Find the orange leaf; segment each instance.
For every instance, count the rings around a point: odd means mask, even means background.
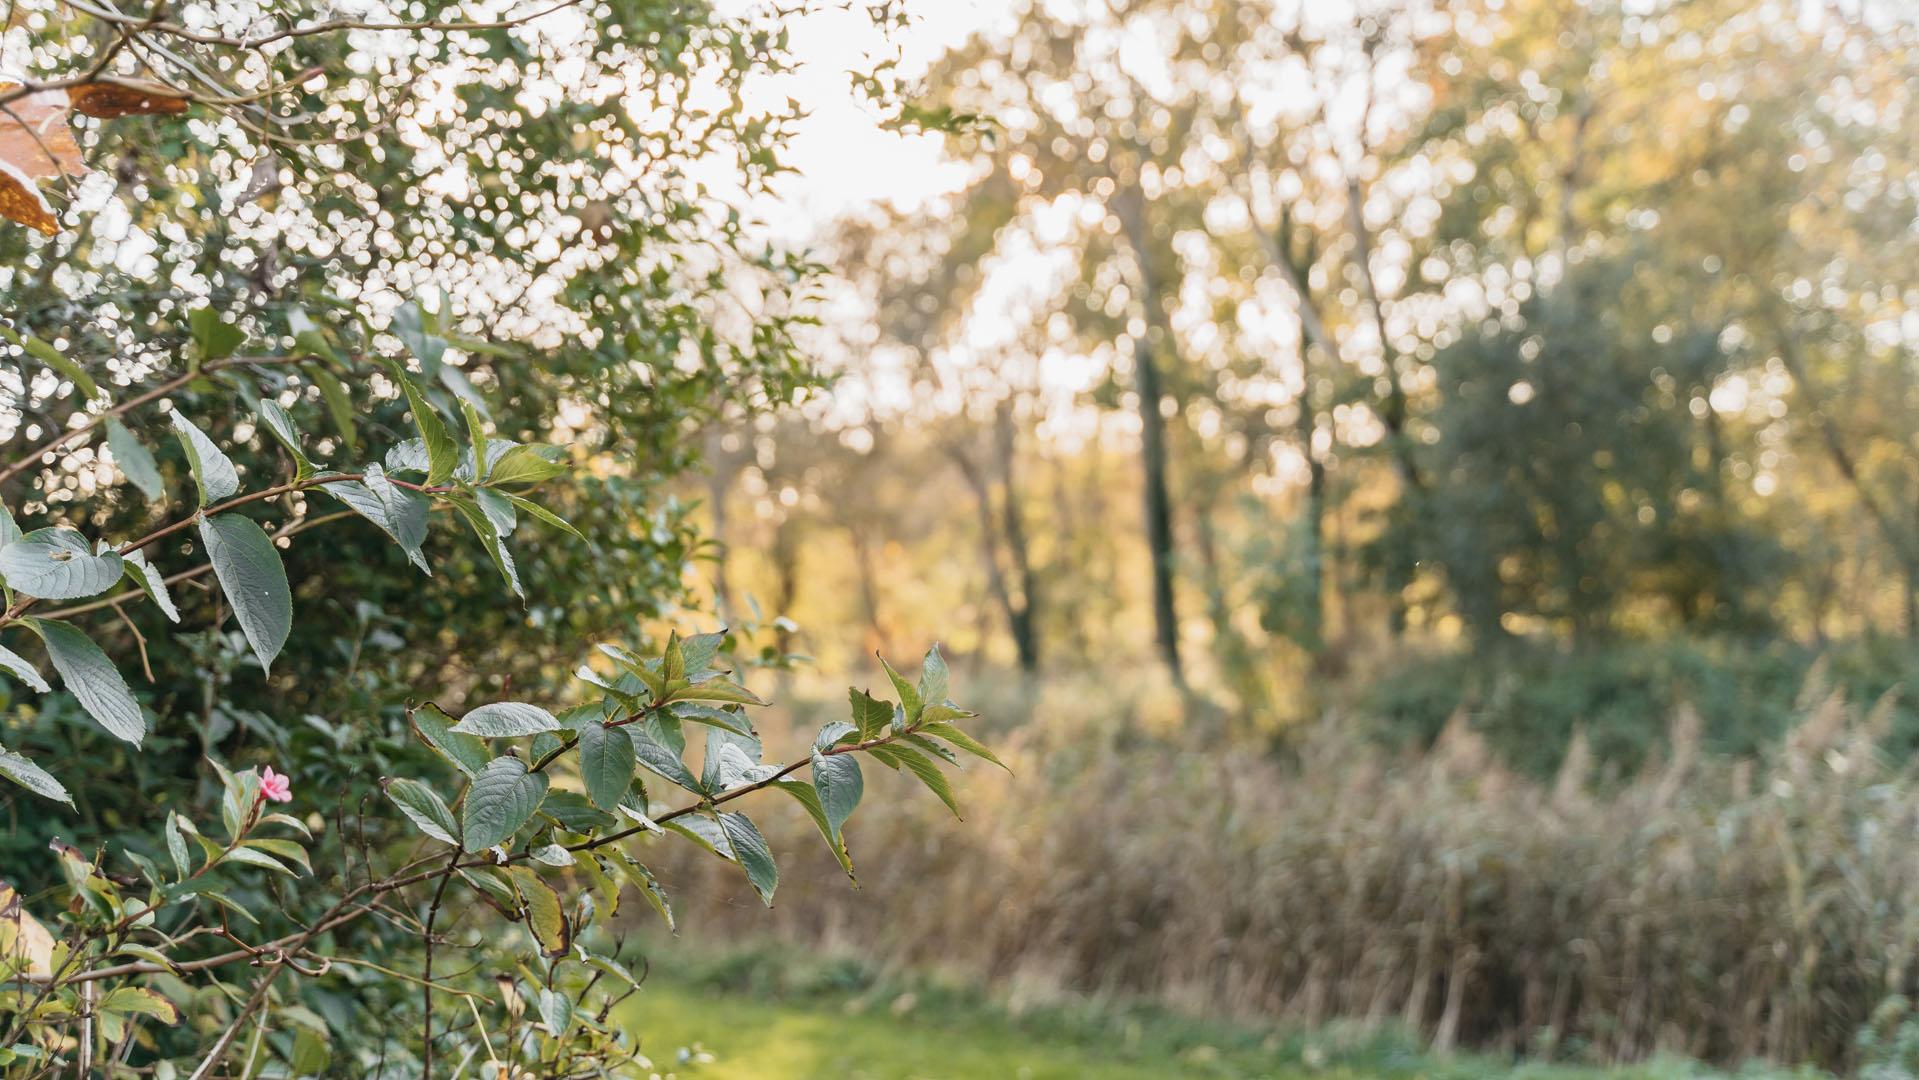
[[[38,230],[47,235],[56,235],[59,230],[58,222],[38,187],[25,174],[8,162],[0,159],[0,216]]]
[[[66,95],[57,91],[35,91],[0,104],[0,159],[11,164],[29,180],[66,174],[84,174],[87,170],[71,128],[66,121],[68,106]],[[19,89],[19,83],[0,81],[0,97]]]
[[[162,84],[92,83],[69,88],[67,92],[73,110],[94,118],[111,119],[127,116],[152,114],[175,115],[186,112],[190,101],[187,97]]]

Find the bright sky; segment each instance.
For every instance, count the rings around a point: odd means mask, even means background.
[[[812,109],[791,143],[788,159],[800,174],[781,181],[779,201],[766,215],[775,232],[788,242],[805,242],[825,223],[850,210],[889,200],[910,211],[930,196],[957,189],[965,181],[965,166],[945,160],[938,135],[907,136],[881,128],[874,107],[854,88],[847,73],[869,68],[898,50],[907,79],[917,79],[945,51],[1011,8],[1010,0],[943,0],[910,6],[914,22],[906,29],[883,34],[863,10],[816,10],[790,22],[792,53],[800,59],[799,69],[790,75],[762,80],[752,91],[774,102],[789,97],[809,104]]]

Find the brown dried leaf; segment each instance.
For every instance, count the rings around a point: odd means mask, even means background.
[[[0,216],[35,229],[49,236],[59,233],[59,224],[51,208],[37,186],[22,172],[7,161],[0,160]]]
[[[188,111],[189,97],[163,84],[143,82],[136,85],[127,83],[92,83],[69,88],[67,92],[73,110],[88,116],[103,119],[113,119],[131,115],[176,115]]]
[[[84,174],[87,169],[71,128],[66,120],[69,106],[65,92],[45,90],[32,92],[0,104],[0,160],[9,163],[30,180],[69,174]],[[16,91],[20,84],[13,82],[0,82],[0,96]]]

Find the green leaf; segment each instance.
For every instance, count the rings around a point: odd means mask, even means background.
[[[506,841],[534,815],[546,793],[549,781],[546,773],[530,773],[525,763],[513,757],[501,757],[490,762],[474,777],[467,794],[463,810],[461,835],[468,850],[483,850]]]
[[[44,619],[24,619],[25,624],[40,636],[67,690],[73,694],[87,713],[113,735],[136,746],[140,745],[147,731],[146,718],[124,679],[103,651],[75,627],[64,622]]]
[[[961,816],[950,783],[934,761],[913,748],[896,743],[880,749],[916,775],[953,813],[957,819]]]
[[[892,721],[893,709],[890,703],[882,701],[859,689],[849,689],[852,720],[863,740],[878,737],[883,734]]]
[[[199,491],[202,506],[226,500],[239,490],[239,478],[233,463],[208,436],[176,409],[170,415],[176,434],[185,450]]]
[[[171,598],[163,575],[145,557],[140,551],[134,550],[123,557],[123,566],[126,577],[132,580],[143,591],[171,622],[179,623],[179,614]]]
[[[778,870],[770,849],[757,827],[743,814],[722,812],[718,815],[719,823],[730,845],[735,858],[745,871],[750,882],[765,904],[770,907],[778,881]]]
[[[674,702],[668,706],[666,711],[675,718],[716,727],[747,737],[754,737],[755,733],[747,717],[742,713],[695,702]]]
[[[265,670],[269,670],[288,638],[292,624],[292,606],[290,590],[281,558],[271,539],[257,523],[235,512],[203,518],[199,529],[214,571],[243,631]]]
[[[570,850],[560,844],[548,844],[530,852],[532,859],[545,865],[558,868],[576,865],[578,861]]]
[[[518,919],[521,915],[521,904],[517,895],[511,887],[504,872],[490,867],[481,867],[470,873],[465,868],[458,871],[461,878],[474,888],[484,900],[494,907],[503,915],[511,919]]]
[[[305,452],[291,417],[282,406],[270,399],[262,398],[258,404],[258,410],[263,424],[294,460],[296,467],[295,480],[303,480],[315,474],[315,467]]]
[[[209,306],[196,309],[189,314],[190,327],[198,358],[202,361],[218,360],[231,356],[247,338],[243,332],[225,320],[216,310]]]
[[[0,774],[40,796],[73,806],[73,802],[67,790],[50,774],[27,758],[0,746]]]
[[[236,863],[273,871],[292,877],[297,876],[296,872],[278,859],[261,851],[249,847],[241,846],[228,849],[221,861],[225,863]]]
[[[258,926],[259,920],[252,912],[223,893],[210,890],[196,891],[193,895],[212,902],[229,912],[245,919],[250,923]]]
[[[662,777],[691,792],[703,794],[701,785],[684,763],[678,751],[666,745],[651,731],[640,725],[628,725],[622,728],[631,739],[638,763]]]
[[[585,962],[591,967],[615,978],[628,986],[636,989],[641,986],[640,980],[624,967],[611,959],[589,955]]]
[[[621,852],[613,864],[629,882],[639,888],[667,925],[669,932],[677,933],[676,920],[667,894],[656,878],[647,867]]]
[[[338,377],[325,367],[313,365],[306,369],[320,392],[334,426],[339,431],[349,450],[357,453],[358,447],[356,416],[350,395]]]
[[[608,916],[617,916],[619,912],[622,886],[620,881],[614,879],[608,871],[602,857],[590,851],[582,852],[577,864],[583,877],[587,878],[594,890],[599,894],[607,908]]]
[[[920,730],[924,733],[942,738],[961,750],[986,760],[1011,773],[1010,769],[985,746],[950,723],[937,722],[924,724]]]
[[[587,833],[617,824],[617,818],[596,808],[586,796],[573,791],[551,790],[540,805],[540,813],[551,818],[563,828],[570,832]]]
[[[831,721],[822,727],[815,737],[813,748],[820,750],[827,750],[846,740],[848,736],[855,736],[859,734],[857,727],[844,721]]]
[[[561,730],[561,726],[553,715],[540,707],[520,702],[500,702],[481,706],[470,711],[453,728],[453,732],[484,737],[516,737]]]
[[[761,765],[762,748],[756,736],[739,736],[723,728],[709,727],[706,733],[706,751],[703,767],[702,784],[709,791],[718,792],[768,779],[778,771],[778,765]]]
[[[395,364],[391,369],[397,382],[401,385],[427,454],[426,485],[440,486],[450,479],[459,463],[460,455],[457,445],[448,433],[445,423],[402,368]]]
[[[469,777],[475,776],[489,763],[490,755],[486,744],[478,737],[454,732],[455,721],[435,704],[429,703],[408,713],[413,729],[423,742],[446,758]]]
[[[307,851],[298,843],[290,840],[274,838],[250,837],[245,843],[247,847],[259,850],[302,867],[311,875],[312,868]]]
[[[949,702],[928,702],[923,705],[918,722],[922,727],[935,723],[949,723],[956,720],[971,718],[978,714],[956,707]]]
[[[497,537],[503,540],[512,536],[518,525],[517,513],[513,504],[503,493],[488,489],[478,489],[472,493],[475,504],[486,518]]]
[[[926,752],[955,766],[959,764],[957,755],[950,749],[932,739],[916,732],[904,735],[904,743],[917,747]]]
[[[176,1025],[180,1018],[177,1006],[154,990],[143,987],[121,986],[108,991],[98,999],[97,1007],[100,1011],[120,1015],[143,1015],[167,1025]]]
[[[294,337],[296,347],[304,353],[336,363],[340,361],[321,329],[303,308],[293,307],[287,311],[288,328]]]
[[[574,1006],[571,1000],[559,991],[549,988],[541,988],[538,1001],[541,1018],[551,1036],[557,1038],[563,1037],[570,1027],[574,1016]]]
[[[721,677],[713,677],[700,682],[694,683],[672,692],[672,699],[678,701],[713,701],[764,706],[769,703],[742,686]]]
[[[9,587],[26,595],[49,600],[75,599],[93,596],[106,591],[118,582],[122,573],[122,557],[111,551],[95,554],[95,547],[80,532],[64,527],[37,529],[0,549],[0,572]]]
[[[468,433],[473,463],[473,483],[484,483],[488,475],[488,441],[484,428],[484,423],[477,408],[470,402],[462,400],[460,406],[463,419]]]
[[[837,835],[829,821],[821,804],[819,794],[811,784],[788,780],[776,781],[773,786],[785,791],[803,806],[854,886],[858,885],[852,861],[843,836]]]
[[[945,701],[948,693],[949,671],[936,643],[927,653],[924,659],[920,678],[917,689],[919,700],[923,706]]]
[[[513,558],[488,516],[474,499],[459,497],[450,497],[445,500],[453,506],[486,547],[497,568],[514,593],[524,599],[524,593]]]
[[[383,530],[407,553],[409,560],[430,576],[431,572],[424,558],[423,547],[427,534],[430,508],[427,500],[409,489],[393,484],[378,463],[369,463],[364,472],[365,482],[341,481],[323,483],[320,488]]]
[[[540,521],[562,530],[583,541],[587,538],[567,520],[526,498],[508,493],[504,495],[511,505],[528,513]]]
[[[440,335],[440,317],[438,312],[427,310],[418,300],[407,302],[396,310],[389,327],[392,333],[400,339],[412,355],[421,361],[422,367],[429,375],[438,369],[448,345],[446,339]]]
[[[498,486],[533,485],[567,472],[567,465],[557,458],[563,453],[559,448],[537,444],[523,444],[514,446],[501,455],[486,472],[487,483]]]
[[[407,778],[398,778],[386,783],[386,795],[420,831],[431,838],[450,845],[459,846],[459,828],[450,809],[437,793],[420,781]]]
[[[0,666],[18,678],[30,688],[41,693],[50,692],[51,687],[32,664],[17,654],[0,646]]]
[[[842,826],[860,802],[863,792],[863,778],[857,762],[851,753],[828,755],[816,749],[812,753],[812,780],[830,829],[829,838],[835,841],[840,841]]]
[[[20,347],[72,383],[90,401],[100,395],[98,385],[83,368],[49,343],[32,334],[22,334],[8,327],[0,326],[0,337]]]
[[[580,726],[578,743],[581,775],[590,797],[600,809],[611,811],[617,806],[632,782],[636,765],[636,755],[632,739],[619,729],[608,730],[601,722],[590,721]]]
[[[883,668],[899,696],[901,705],[908,725],[917,720],[922,706],[922,701],[915,686],[902,677],[882,656],[881,661]]]
[[[115,464],[131,483],[150,501],[162,499],[165,493],[164,482],[152,453],[129,429],[116,418],[108,418],[107,423],[107,442]]]
[[[191,862],[184,830],[184,821],[176,812],[169,810],[166,824],[163,830],[170,857],[174,863],[179,877],[185,879],[191,871]]]
[[[681,640],[682,659],[689,677],[696,677],[708,671],[717,657],[727,635],[725,630],[692,635]]]
[[[662,655],[660,669],[663,679],[669,683],[686,678],[684,651],[677,631],[671,631]]]

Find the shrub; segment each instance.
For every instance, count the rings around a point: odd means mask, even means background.
[[[859,693],[784,763],[764,760],[743,667],[751,629],[680,636],[682,578],[699,545],[662,487],[690,458],[699,421],[786,406],[817,384],[790,333],[807,316],[818,268],[753,241],[707,171],[726,159],[749,196],[777,171],[787,117],[742,101],[746,76],[785,65],[779,16],[726,16],[695,3],[610,0],[476,22],[473,7],[430,2],[327,21],[272,4],[46,11],[28,2],[6,28],[8,49],[34,66],[0,86],[0,213],[37,231],[0,225],[0,286],[8,299],[0,464],[0,665],[11,688],[1,747],[0,1076],[574,1076],[646,1063],[609,1011],[640,984],[613,918],[633,895],[673,918],[650,862],[666,836],[720,858],[770,903],[779,868],[746,803],[761,792],[791,796],[839,864],[850,863],[841,828],[863,796],[860,759],[904,770],[950,802],[945,770],[958,752],[989,753],[962,732],[937,649],[912,682],[888,669],[892,700]],[[35,179],[98,168],[62,191]]]
[[[1683,704],[1699,715],[1703,748],[1718,754],[1753,755],[1774,744],[1796,722],[1795,695],[1815,667],[1853,700],[1873,701],[1907,686],[1919,672],[1919,652],[1909,640],[1870,638],[1816,649],[1781,639],[1760,644],[1736,639],[1679,639],[1566,647],[1522,641],[1475,652],[1395,652],[1375,659],[1349,680],[1346,706],[1388,745],[1430,747],[1455,713],[1482,736],[1503,762],[1536,778],[1554,776],[1575,733],[1580,731],[1601,767],[1626,776],[1664,751],[1668,717]],[[1891,719],[1881,749],[1903,759],[1919,744],[1919,711],[1908,694],[1890,701]]]
[[[965,829],[916,813],[867,821],[858,836],[895,854],[883,866],[862,867],[858,894],[808,894],[770,915],[781,938],[854,948],[887,963],[931,966],[1020,987],[1150,996],[1189,1010],[1314,1026],[1341,1018],[1374,1027],[1413,1026],[1437,1043],[1596,1061],[1641,1060],[1662,1051],[1725,1062],[1762,1058],[1847,1068],[1863,1060],[1856,1036],[1887,997],[1914,991],[1919,885],[1905,839],[1919,821],[1919,784],[1880,749],[1894,716],[1887,702],[1862,711],[1825,680],[1808,683],[1794,724],[1757,759],[1708,754],[1693,714],[1681,711],[1647,767],[1607,785],[1591,785],[1592,754],[1575,749],[1563,776],[1542,782],[1508,770],[1469,726],[1454,723],[1425,754],[1385,751],[1339,720],[1302,735],[1287,759],[1173,730],[1155,736],[1129,706],[1135,687],[1113,680],[1045,686],[1032,725],[1000,740],[1012,776],[971,780]],[[733,890],[704,868],[678,861],[660,872],[724,894]],[[696,930],[737,936],[750,928],[722,904]],[[816,876],[829,868],[808,859],[794,873]]]

